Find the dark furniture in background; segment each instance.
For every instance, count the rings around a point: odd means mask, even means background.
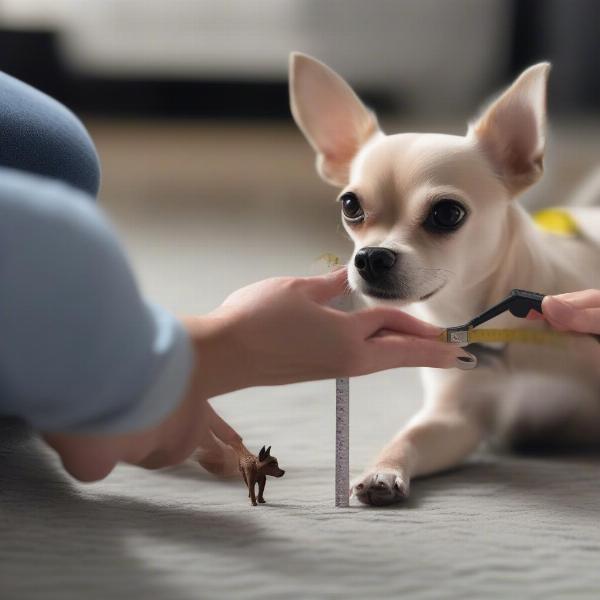
[[[114,115],[229,118],[289,118],[287,81],[272,80],[136,79],[93,77],[69,71],[61,61],[55,32],[49,31],[31,31],[0,29],[0,69],[5,71],[49,93],[77,111]],[[513,0],[505,4],[510,12],[510,55],[507,61],[507,72],[498,74],[499,79],[506,82],[528,65],[540,60],[551,60],[555,66],[551,80],[552,111],[569,113],[582,112],[598,112],[600,108],[600,19],[598,15],[600,4],[597,0]],[[398,97],[393,99],[380,90],[361,89],[361,95],[380,112],[390,109],[398,111]]]

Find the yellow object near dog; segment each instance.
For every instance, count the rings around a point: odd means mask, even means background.
[[[533,219],[537,226],[543,230],[557,235],[576,236],[580,234],[580,229],[577,223],[571,215],[565,210],[555,208],[551,208],[539,211],[533,214]]]
[[[531,344],[554,345],[561,345],[565,344],[569,337],[567,334],[551,330],[527,329],[471,329],[460,332],[458,336],[452,332],[449,336],[447,330],[440,334],[439,340],[443,342],[455,343],[460,346],[464,346],[475,343],[514,343],[512,342]]]
[[[327,263],[328,268],[336,267],[342,265],[340,258],[336,255],[332,253],[327,252],[317,257],[316,261],[323,261]]]

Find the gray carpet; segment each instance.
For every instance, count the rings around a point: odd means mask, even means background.
[[[216,403],[244,433],[252,448],[268,441],[287,472],[283,479],[267,483],[265,506],[250,507],[241,482],[216,481],[191,464],[156,474],[122,466],[104,482],[83,486],[70,481],[57,469],[56,462],[32,440],[19,446],[5,444],[0,456],[0,580],[3,599],[157,598],[170,599],[415,597],[420,598],[596,598],[600,584],[600,461],[594,458],[522,458],[481,455],[459,470],[415,483],[408,504],[379,510],[356,506],[343,510],[332,508],[333,405],[331,384],[312,384],[276,390],[246,392]],[[392,390],[405,383],[398,373],[355,381],[352,417],[353,463],[357,469],[392,429],[402,412]],[[261,423],[252,415],[261,410]]]

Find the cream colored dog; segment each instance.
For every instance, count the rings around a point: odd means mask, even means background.
[[[290,69],[290,92],[293,117],[317,154],[317,169],[322,178],[339,188],[343,225],[356,246],[349,267],[349,284],[369,303],[409,304],[414,315],[443,326],[460,325],[507,295],[513,287],[553,294],[600,286],[600,209],[593,206],[567,208],[581,228],[578,236],[558,236],[540,231],[514,198],[542,176],[544,155],[546,87],[550,66],[547,62],[530,67],[471,124],[465,136],[407,133],[385,136],[372,112],[366,108],[345,81],[325,65],[303,54],[292,54]],[[597,364],[586,362],[583,353],[514,344],[503,348],[472,348],[479,358],[479,368],[468,371],[441,371],[424,368],[425,400],[423,409],[383,448],[373,465],[352,486],[359,501],[380,506],[407,498],[411,478],[431,474],[457,465],[485,440],[501,436],[515,442],[600,442],[600,371]],[[545,323],[502,316],[493,321],[493,327],[545,327]]]

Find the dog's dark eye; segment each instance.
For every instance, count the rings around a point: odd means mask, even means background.
[[[440,200],[434,204],[429,213],[424,224],[427,229],[434,232],[450,232],[455,230],[462,225],[466,215],[466,211],[460,203],[454,200]]]
[[[356,195],[350,191],[341,196],[340,201],[342,205],[342,211],[345,218],[351,222],[358,222],[364,219],[364,212]]]

